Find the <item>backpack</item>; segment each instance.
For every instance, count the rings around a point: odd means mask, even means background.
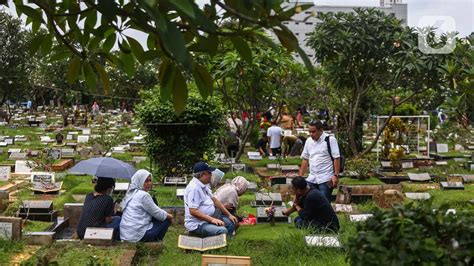
[[[325,140],[327,144],[329,155],[331,159],[333,162],[333,169],[334,167],[334,158],[332,156],[331,148],[329,139],[330,137],[331,136],[327,136],[325,139]],[[345,160],[344,156],[341,153],[340,156],[340,168],[339,175],[344,172]]]

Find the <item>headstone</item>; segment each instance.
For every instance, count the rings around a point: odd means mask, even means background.
[[[446,161],[437,161],[434,163],[438,166],[447,166],[448,164],[448,162]]]
[[[178,243],[178,247],[184,249],[188,250],[192,250],[205,251],[224,247],[227,245],[225,233],[220,235],[207,237],[203,238],[184,235],[179,235]]]
[[[116,184],[115,182],[114,193],[119,193],[126,192],[128,189],[130,185],[130,183],[122,182],[117,182]]]
[[[299,166],[297,165],[281,165],[281,171],[284,172],[298,172],[299,170]]]
[[[284,129],[283,134],[285,137],[288,136],[292,136],[293,135],[292,130],[285,130]]]
[[[268,156],[268,159],[271,160],[276,160],[277,158],[278,157],[274,156],[270,155],[272,156]]]
[[[32,167],[31,169],[28,165],[28,161],[24,160],[19,160],[15,161],[15,174],[30,174],[32,171]],[[34,163],[30,161],[29,163],[32,164]]]
[[[70,149],[64,148],[61,150],[61,154],[62,158],[74,158],[75,154],[74,153],[74,149]]]
[[[113,147],[112,150],[114,153],[125,153],[125,147],[121,146],[116,146],[118,147]]]
[[[113,234],[114,230],[113,228],[101,228],[87,227],[84,236],[84,243],[94,245],[99,245],[108,246],[112,245]]]
[[[24,200],[21,204],[18,212],[18,216],[22,218],[36,221],[53,222],[57,222],[58,211],[53,209],[53,202],[49,200]]]
[[[100,143],[96,143],[92,145],[92,151],[94,155],[101,155],[102,153],[102,145],[98,144]]]
[[[176,197],[181,200],[184,200],[185,189],[177,189],[176,192]]]
[[[86,148],[84,148],[80,150],[79,153],[82,159],[84,159],[88,158],[90,153],[90,149]]]
[[[275,176],[271,178],[271,185],[274,186],[272,185],[283,184],[291,184],[291,180],[293,179],[289,178],[285,177],[287,176]]]
[[[65,203],[64,206],[64,218],[68,218],[69,220],[69,226],[74,229],[77,227],[84,204],[82,203]]]
[[[351,204],[337,204],[337,202],[334,206],[334,211],[337,212],[351,213],[354,212],[353,208]]]
[[[407,198],[414,200],[427,200],[431,198],[430,194],[428,193],[414,193],[406,192],[405,194]]]
[[[252,192],[256,192],[258,188],[257,184],[254,182],[249,182],[248,186],[247,191]]]
[[[418,173],[420,174],[414,173],[408,173],[408,178],[409,176],[410,181],[415,181],[422,182],[431,181],[431,177],[430,176],[428,173]]]
[[[21,149],[17,148],[11,148],[13,149],[8,149],[8,153],[7,151],[8,154],[15,153],[20,153],[21,151]]]
[[[459,144],[455,144],[454,150],[457,151],[463,151],[464,149],[464,147],[463,146]]]
[[[436,145],[436,149],[437,153],[446,153],[450,150],[448,148],[448,144],[442,143],[437,143]]]
[[[22,225],[22,220],[21,218],[11,217],[6,217],[0,216],[0,221],[3,225],[4,226],[0,226],[0,235],[4,234],[4,236],[11,236],[10,239],[13,240],[19,240],[21,239]],[[2,238],[1,235],[0,238]],[[11,231],[10,229],[11,226]]]
[[[66,140],[73,140],[73,135],[68,134],[67,136],[66,134]]]
[[[272,170],[279,170],[281,166],[280,164],[267,164],[267,169]]]
[[[464,174],[466,175],[462,175],[463,181],[465,183],[474,183],[474,174]]]
[[[58,194],[61,189],[62,185],[63,182],[56,182],[52,183],[44,182],[39,182],[33,181],[35,182],[32,182],[31,190],[34,191],[34,194],[46,194],[44,193],[51,194]]]
[[[257,205],[261,205],[268,206],[272,204],[276,206],[281,205],[282,203],[282,197],[280,193],[261,193],[259,192],[255,194],[256,196],[256,203]]]
[[[5,147],[9,145],[5,142],[0,142],[0,147]]]
[[[64,137],[61,133],[57,133],[55,136],[56,144],[58,145],[62,145],[64,138]]]
[[[283,215],[283,213],[282,212],[286,210],[286,207],[280,206],[275,206],[274,217],[274,221],[277,222],[285,222],[285,223],[290,221],[288,216]],[[266,211],[267,208],[265,207],[257,207],[257,223],[261,223],[270,222]]]
[[[28,154],[24,153],[13,152],[12,154],[11,152],[9,159],[14,160],[18,160],[25,159],[27,155]]]
[[[89,136],[85,135],[79,135],[77,138],[77,143],[87,143],[89,140]]]
[[[261,160],[264,158],[260,155],[252,155],[248,156],[249,158],[249,160],[254,160],[256,161]]]
[[[337,237],[325,236],[305,236],[305,241],[307,246],[329,247],[341,247],[341,245]]]
[[[134,161],[138,164],[141,162],[145,161],[147,158],[146,156],[133,156],[132,159]]]
[[[384,168],[390,168],[391,166],[391,162],[389,161],[381,161],[381,166]]]
[[[440,184],[442,189],[445,190],[464,190],[464,186],[462,182],[441,182]]]
[[[12,223],[4,222],[0,222],[0,239],[8,240],[12,240],[13,229],[13,225]]]
[[[49,152],[49,156],[54,160],[58,160],[61,159],[61,150],[59,149],[51,149]]]
[[[413,162],[412,161],[408,161],[406,162],[402,162],[402,169],[409,169],[414,168]]]
[[[9,166],[0,166],[0,181],[8,181],[10,177],[11,171],[11,167]]]
[[[354,222],[358,222],[367,220],[368,218],[373,217],[373,214],[354,214],[349,216],[350,220],[350,221]]]
[[[247,151],[247,155],[250,157],[251,156],[260,156],[260,154],[257,150],[257,152],[253,152],[249,151],[248,153]]]
[[[14,143],[14,139],[12,138],[6,138],[2,141],[8,144],[9,145],[13,145]]]
[[[242,171],[240,172],[245,172],[246,170],[246,165],[244,164],[232,164],[231,167],[231,172]]]
[[[176,186],[174,185],[181,186],[186,186],[187,184],[187,177],[183,176],[184,177],[165,177],[164,181],[164,185],[171,185]]]
[[[90,135],[91,133],[91,129],[89,128],[86,128],[82,129],[82,134],[85,135]]]
[[[42,172],[35,172],[31,173],[31,182],[35,182],[50,183],[54,183],[55,181],[55,175],[54,173]]]

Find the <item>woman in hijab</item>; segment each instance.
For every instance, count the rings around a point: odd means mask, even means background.
[[[83,239],[87,227],[105,227],[114,229],[114,239],[118,240],[118,231],[120,220],[120,216],[113,216],[114,212],[114,202],[111,196],[109,195],[112,191],[115,185],[115,180],[111,178],[98,177],[94,190],[96,191],[88,194],[86,196],[83,208],[80,217],[76,232],[79,238]]]
[[[173,216],[168,213],[157,206],[148,192],[152,187],[152,175],[147,171],[142,169],[137,171],[131,179],[131,183],[123,201],[122,202],[122,220],[120,224],[120,238],[125,241],[136,242],[140,241],[145,242],[149,242],[161,240],[163,239],[167,231]]]
[[[249,183],[245,178],[241,176],[237,176],[232,180],[230,184],[226,184],[221,187],[215,192],[215,196],[229,211],[229,212],[235,216],[237,207],[238,207],[238,202],[239,196],[243,195],[246,191],[248,187]]]
[[[216,189],[219,185],[224,176],[224,172],[218,169],[214,169],[216,170],[212,171],[211,180],[209,184],[212,190]]]

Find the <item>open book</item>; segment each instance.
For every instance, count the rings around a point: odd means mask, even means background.
[[[222,235],[208,237],[204,238],[195,237],[182,235],[179,235],[178,243],[178,247],[184,249],[189,249],[194,250],[203,251],[225,247],[227,245],[226,240],[226,235],[224,234],[220,234]]]

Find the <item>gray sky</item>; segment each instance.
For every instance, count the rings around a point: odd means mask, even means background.
[[[453,29],[459,32],[462,37],[474,32],[474,0],[402,0],[402,3],[408,3],[408,25],[413,27],[430,25],[437,26],[443,29]],[[370,6],[377,6],[380,4],[380,0],[313,0],[318,5],[347,5]],[[444,20],[446,23],[442,23]]]

